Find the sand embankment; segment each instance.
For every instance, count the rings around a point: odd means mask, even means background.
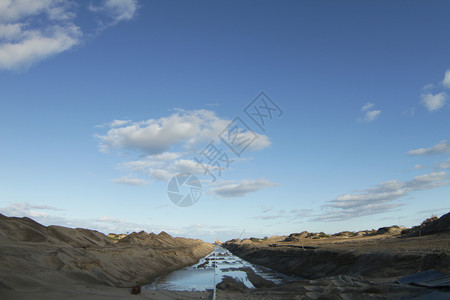
[[[357,247],[364,247],[361,240],[359,245],[352,244],[349,249],[333,249],[333,244],[319,246],[315,249],[290,246],[279,244],[275,247],[270,247],[261,243],[259,245],[231,243],[226,243],[222,245],[234,254],[250,262],[268,267],[282,273],[310,279],[315,279],[327,276],[343,275],[372,277],[376,278],[383,277],[397,277],[430,269],[434,269],[448,273],[450,269],[450,258],[449,253],[442,252],[428,253],[419,251],[410,253],[406,252],[399,252],[389,249],[369,251]]]
[[[299,276],[303,279],[271,288],[266,288],[238,293],[234,292],[233,298],[240,299],[269,295],[274,299],[284,299],[298,297],[305,299],[316,299],[321,297],[325,299],[412,299],[417,297],[421,299],[447,299],[450,295],[450,288],[432,289],[418,286],[398,284],[397,279],[402,276],[431,269],[450,274],[450,214],[446,214],[439,219],[415,227],[403,234],[395,226],[363,232],[365,234],[337,234],[333,236],[322,234],[310,234],[305,232],[265,239],[248,239],[227,241],[221,245],[238,256],[250,262],[268,267],[284,274]]]
[[[201,258],[213,251],[214,245],[199,240],[180,238],[175,238],[164,232],[159,234],[133,233],[116,243],[113,242],[100,232],[86,229],[74,229],[57,226],[44,226],[28,218],[17,218],[0,215],[0,299],[57,299],[61,297],[76,299],[101,298],[113,298],[115,291],[123,297],[129,293],[127,289],[110,289],[120,287],[130,287],[137,283],[142,284],[149,283],[162,274],[196,263]]]
[[[370,231],[365,235],[336,234],[332,236],[322,234],[318,236],[307,233],[292,234],[288,237],[280,237],[263,240],[232,240],[221,245],[235,254],[250,262],[266,266],[283,273],[310,279],[339,275],[361,276],[377,278],[396,277],[427,270],[434,269],[446,273],[450,273],[450,212],[441,217],[414,227],[402,235],[398,226],[384,227],[376,231]],[[313,235],[315,238],[306,238]]]

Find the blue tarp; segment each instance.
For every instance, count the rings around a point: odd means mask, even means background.
[[[410,284],[434,288],[435,287],[450,287],[450,275],[445,274],[441,272],[432,269],[422,272],[405,276],[396,281],[402,284]]]

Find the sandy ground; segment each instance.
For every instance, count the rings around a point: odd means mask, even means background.
[[[450,234],[446,233],[432,235],[406,238],[398,234],[391,234],[349,238],[339,237],[316,239],[309,239],[305,238],[290,242],[283,242],[285,236],[266,241],[252,242],[248,240],[232,242],[223,245],[235,254],[253,263],[266,266],[283,273],[299,276],[305,279],[276,287],[240,293],[231,292],[222,299],[282,299],[436,299],[450,299],[450,288],[433,289],[409,285],[398,284],[396,280],[402,276],[430,269],[435,269],[450,275]]]
[[[157,234],[133,233],[116,244],[99,232],[83,229],[73,229],[55,226],[45,227],[27,218],[10,218],[0,215],[0,299],[159,299],[212,299],[212,291],[200,292],[182,292],[143,290],[140,295],[131,295],[129,288],[137,283],[143,285],[149,283],[162,274],[193,264],[213,250],[213,245],[197,240],[174,238],[165,233]],[[396,279],[404,275],[431,269],[450,274],[450,234],[446,232],[424,236],[406,238],[400,235],[392,234],[348,238],[340,237],[314,239],[306,238],[284,243],[285,237],[274,238],[264,242],[239,241],[223,244],[233,253],[251,262],[269,267],[275,270],[305,278],[270,288],[247,289],[238,284],[231,283],[226,290],[218,290],[216,299],[412,299],[431,300],[450,299],[450,288],[434,289],[396,283]]]
[[[141,285],[150,283],[157,277],[177,269],[197,263],[199,259],[213,251],[214,245],[198,240],[173,237],[164,232],[159,234],[133,233],[116,244],[101,233],[85,229],[74,229],[55,226],[46,227],[27,218],[10,218],[0,215],[0,299],[128,299],[125,297],[146,297],[150,299],[164,299],[165,295],[155,295],[147,290],[140,296],[131,295],[128,288],[137,284]],[[167,299],[177,299],[178,295],[169,295]],[[180,295],[180,299],[186,298]]]

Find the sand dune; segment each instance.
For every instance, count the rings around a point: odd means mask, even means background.
[[[129,295],[128,289],[117,289],[117,288],[149,283],[157,277],[173,270],[193,264],[213,250],[213,245],[199,240],[180,238],[175,238],[164,232],[159,234],[133,233],[116,243],[112,241],[102,233],[92,230],[78,228],[74,229],[57,226],[44,226],[28,218],[17,218],[0,215],[0,299],[59,299],[65,297],[77,299],[104,297],[112,297],[116,295]]]

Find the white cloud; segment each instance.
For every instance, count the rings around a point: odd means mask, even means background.
[[[421,90],[424,92],[429,91],[435,88],[434,84],[429,83],[429,84],[424,85]]]
[[[0,24],[0,38],[8,40],[13,40],[17,38],[22,34],[22,30],[23,24],[18,24]]]
[[[439,168],[444,169],[450,169],[450,158],[448,159],[447,160],[443,162],[438,164]]]
[[[114,17],[116,21],[128,20],[132,19],[134,16],[138,7],[137,2],[136,0],[106,0],[104,6],[110,15]]]
[[[184,153],[174,152],[165,152],[163,153],[162,153],[154,155],[149,155],[147,158],[154,160],[161,161],[171,161],[176,159],[182,156],[183,154]]]
[[[27,202],[19,203],[11,203],[8,207],[2,208],[1,213],[7,215],[13,216],[22,215],[26,215],[32,217],[45,217],[49,215],[49,211],[61,211],[64,209],[57,208],[52,206],[44,205],[38,205],[30,204]]]
[[[117,218],[109,216],[103,216],[96,219],[96,220],[100,222],[115,223],[122,224],[126,221],[125,220],[124,218]]]
[[[366,122],[371,122],[377,119],[381,113],[381,110],[370,110],[372,111],[367,111],[363,119]]]
[[[307,217],[310,217],[313,211],[312,209],[293,209],[288,211],[282,210],[278,210],[280,211],[276,214],[267,214],[265,213],[271,210],[264,210],[262,215],[259,215],[253,218],[257,219],[268,220],[280,219],[284,221],[298,221],[299,219],[303,219]]]
[[[74,15],[67,9],[71,6],[71,1],[59,0],[2,0],[0,3],[0,19],[2,23],[14,22],[25,17],[34,16],[42,14],[47,15],[51,20],[64,18],[66,19]],[[56,12],[60,12],[59,16]]]
[[[156,155],[150,155],[143,159],[139,160],[122,163],[120,166],[121,169],[130,170],[134,172],[139,172],[155,180],[166,181],[170,180],[174,176],[179,173],[188,173],[196,175],[204,174],[206,169],[214,173],[220,172],[226,168],[226,164],[223,164],[223,166],[211,165],[204,162],[200,164],[196,160],[182,158],[178,159],[181,155],[180,153],[167,152]]]
[[[162,181],[168,181],[177,174],[177,172],[169,171],[168,171],[164,169],[150,169],[148,172],[148,177],[149,175],[152,179]]]
[[[142,172],[147,172],[151,167],[160,166],[162,165],[162,162],[150,160],[134,160],[136,161],[131,161],[125,162],[119,165],[119,169],[128,169],[133,171]]]
[[[448,97],[446,93],[444,92],[440,92],[442,93],[434,94],[430,93],[424,94],[421,95],[422,99],[422,103],[427,109],[427,110],[431,112],[436,111],[442,108],[446,103]]]
[[[130,120],[114,120],[108,125],[111,127],[118,127],[123,126],[131,122]]]
[[[0,5],[0,70],[14,70],[27,68],[35,63],[73,48],[82,42],[83,30],[74,22],[77,16],[75,12],[78,6],[83,5],[71,0],[1,0]],[[112,20],[108,26],[113,25],[122,20],[130,20],[135,14],[138,7],[137,2],[133,0],[106,0],[100,8]],[[103,21],[99,28],[93,30],[98,32],[105,28]]]
[[[175,161],[174,160],[173,166],[177,171],[178,172],[196,174],[200,174],[204,172],[204,167],[196,161],[188,159],[180,159]],[[220,167],[205,164],[207,165],[207,166],[211,171],[221,169]]]
[[[198,110],[188,111],[181,110],[166,117],[155,119],[151,119],[140,122],[132,122],[123,126],[111,128],[105,135],[96,135],[100,142],[100,151],[107,152],[112,149],[130,149],[152,154],[160,154],[166,152],[176,145],[181,145],[186,149],[191,149],[196,146],[205,147],[206,143],[210,141],[218,141],[218,136],[227,126],[231,121],[217,117],[213,111],[205,110]],[[267,136],[257,134],[257,139],[247,148],[250,150],[259,150],[269,146],[271,142]]]
[[[432,173],[414,177],[412,180],[403,182],[397,180],[393,180],[381,183],[374,187],[348,194],[341,195],[324,206],[327,210],[322,214],[316,217],[315,220],[337,221],[345,220],[361,216],[370,215],[388,211],[400,206],[401,204],[393,202],[397,199],[405,196],[413,191],[433,189],[438,187],[450,185],[450,179],[447,173],[443,172],[432,172]]]
[[[111,180],[112,182],[125,185],[138,186],[144,186],[148,184],[149,184],[149,182],[143,179],[140,179],[130,175],[128,176],[124,176],[120,178]]]
[[[70,11],[71,5],[70,1],[56,0],[26,0],[10,1],[6,0],[0,2],[0,69],[5,69],[9,70],[27,67],[35,62],[67,50],[71,48],[79,43],[82,35],[80,28],[75,25],[72,20],[75,15]],[[53,22],[42,22],[40,26],[33,28],[29,25],[30,21],[33,17],[43,17]]]
[[[101,21],[102,27],[106,27],[114,25],[121,21],[127,20],[131,20],[135,15],[138,8],[138,4],[137,0],[105,0],[102,5],[98,6],[90,5],[89,10],[95,13],[102,13],[111,19],[108,23]]]
[[[196,175],[204,175],[209,177],[214,181],[222,175],[223,171],[229,170],[231,165],[237,161],[244,161],[251,158],[236,158],[233,154],[220,139],[220,135],[232,121],[219,118],[213,111],[201,110],[186,111],[181,109],[176,109],[176,112],[168,116],[157,119],[151,119],[139,122],[116,120],[110,123],[110,127],[104,135],[96,135],[99,141],[99,151],[108,152],[112,150],[126,151],[130,154],[145,154],[141,159],[121,163],[117,168],[123,171],[139,173],[139,177],[145,176],[150,180],[167,181],[179,173],[188,173]],[[255,151],[270,146],[270,141],[267,136],[247,131],[241,134],[242,139],[249,137],[256,138],[244,151]],[[113,181],[117,183],[133,185],[142,185],[150,183],[142,179],[137,180],[131,174]],[[212,153],[211,144],[219,152],[210,160],[203,152]],[[180,152],[174,152],[179,148],[184,150]]]
[[[365,104],[361,109],[362,111],[366,111],[374,107],[374,104],[369,102]]]
[[[381,110],[378,110],[372,109],[374,106],[374,104],[370,102],[367,102],[361,109],[361,110],[364,114],[365,115],[361,118],[358,118],[359,121],[368,122],[372,122],[378,118],[381,113]]]
[[[262,178],[263,179],[251,180],[243,180],[239,183],[231,183],[225,182],[225,184],[218,183],[219,187],[211,189],[212,193],[217,196],[226,198],[241,197],[248,195],[250,193],[255,192],[262,189],[266,187],[276,186],[279,184],[271,182],[266,179]]]
[[[441,154],[450,152],[450,142],[446,141],[447,140],[442,140],[437,144],[429,148],[421,148],[413,150],[408,151],[409,156],[410,155],[414,155],[423,156]]]
[[[28,26],[20,23],[10,24],[0,24],[0,38],[2,38],[0,45],[0,69],[12,70],[29,66],[36,62],[65,51],[71,48],[79,43],[82,35],[80,28],[69,22],[66,24],[50,26],[43,29],[32,29]]]
[[[445,73],[444,78],[442,83],[445,88],[450,88],[450,69],[448,69]]]

